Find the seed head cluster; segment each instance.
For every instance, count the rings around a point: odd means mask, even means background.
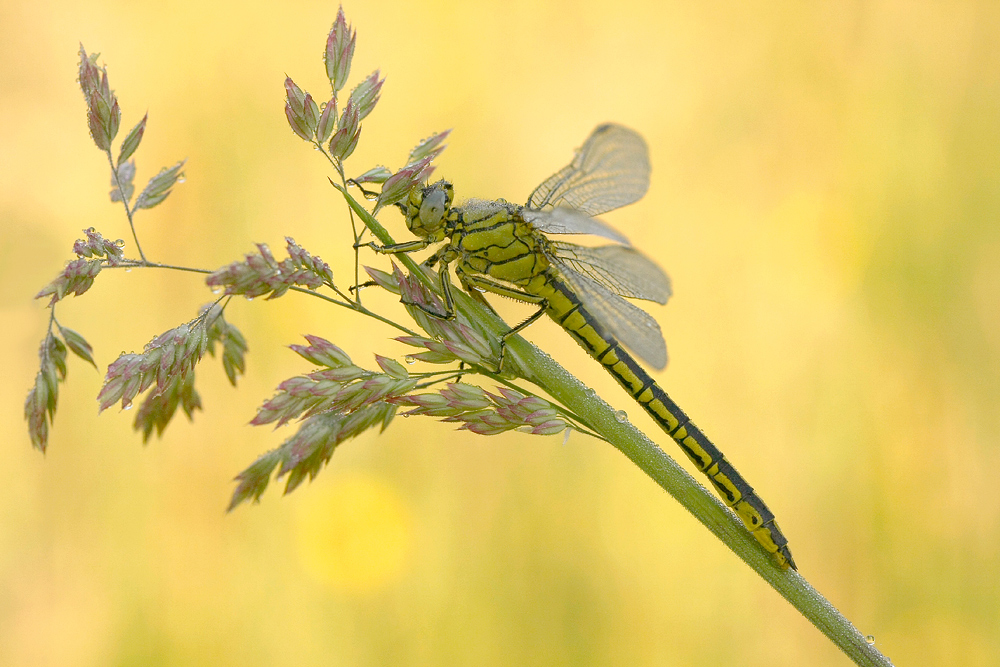
[[[73,252],[77,255],[77,259],[70,261],[57,277],[42,289],[34,298],[39,298],[51,295],[50,305],[54,304],[69,294],[80,296],[89,289],[104,266],[118,266],[122,264],[124,240],[111,241],[105,238],[92,227],[84,230],[86,238],[78,240],[74,243]]]
[[[528,396],[507,387],[500,387],[497,393],[488,392],[479,387],[461,382],[455,382],[434,393],[419,394],[390,399],[395,404],[414,408],[401,414],[405,416],[421,414],[431,416],[442,417],[444,422],[461,422],[460,429],[465,429],[481,435],[494,435],[516,429],[536,435],[547,435],[559,433],[569,426],[548,401],[535,396]]]
[[[189,417],[201,406],[200,398],[194,387],[194,372],[197,364],[206,352],[214,355],[215,344],[220,341],[223,346],[223,364],[231,383],[235,384],[236,378],[245,368],[244,355],[248,347],[242,334],[222,317],[222,310],[217,304],[207,308],[193,321],[174,328],[158,336],[146,345],[142,353],[124,353],[109,366],[103,386],[98,396],[101,411],[120,401],[124,410],[130,408],[137,395],[149,389],[153,388],[137,413],[135,427],[144,432],[144,441],[148,439],[154,429],[161,434],[179,405]]]
[[[324,284],[333,285],[333,275],[329,265],[318,256],[314,256],[300,246],[290,237],[286,237],[286,248],[289,256],[278,262],[266,244],[257,244],[258,253],[247,254],[243,262],[235,262],[214,272],[205,281],[214,290],[223,290],[226,295],[243,295],[249,298],[267,295],[267,299],[278,298],[295,285],[315,290]]]

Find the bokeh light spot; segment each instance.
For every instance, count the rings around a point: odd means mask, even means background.
[[[299,558],[306,571],[316,579],[336,589],[360,592],[381,588],[398,578],[403,571],[413,538],[412,518],[404,499],[388,484],[366,475],[338,481],[333,487],[309,489],[308,496],[300,506],[296,519],[296,528]]]

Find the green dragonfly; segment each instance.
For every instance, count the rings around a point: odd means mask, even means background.
[[[636,360],[635,356],[660,371],[667,363],[666,346],[659,326],[651,316],[621,297],[647,299],[664,305],[671,294],[669,279],[654,262],[632,247],[625,236],[595,216],[635,202],[648,191],[650,169],[646,144],[639,134],[618,124],[597,126],[571,162],[537,187],[524,207],[501,200],[468,200],[461,206],[453,206],[454,189],[447,180],[412,188],[405,203],[398,204],[417,240],[386,246],[367,244],[379,253],[407,253],[444,243],[424,264],[438,266],[445,311],[428,313],[447,320],[456,317],[448,268],[453,268],[464,290],[480,300],[485,291],[539,306],[536,312],[504,335],[501,343],[546,313],[595,358],[682,449],[700,471],[706,475],[724,501],[783,568],[795,567],[788,545],[771,512],[750,485]],[[592,248],[550,239],[547,234],[591,234],[616,243]]]

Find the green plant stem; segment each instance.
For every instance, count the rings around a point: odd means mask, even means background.
[[[359,303],[349,299],[333,285],[327,285],[345,300],[343,301],[330,297],[310,289],[294,286],[290,287],[288,291],[296,292],[309,295],[339,306],[350,309],[380,321],[409,336],[418,336],[417,332],[384,317],[368,309]],[[196,273],[209,275],[215,272],[212,270],[151,262],[147,261],[131,261],[127,260],[113,266],[107,266],[103,268],[154,268]]]
[[[116,264],[105,264],[102,269],[116,269],[121,268],[125,269],[140,268],[156,268],[173,270],[185,272],[199,273],[209,275],[213,273],[212,270],[151,262],[147,260],[135,261],[137,260],[124,260]]]
[[[105,152],[109,162],[118,192],[126,212],[128,220],[135,244],[143,263],[148,263],[145,256],[138,239],[133,220],[133,211],[129,206],[128,202],[125,197],[116,166],[110,150]]]
[[[358,232],[353,210],[350,210],[350,221],[352,229],[354,252],[354,282],[355,286],[359,285],[360,249],[358,245],[362,236]],[[321,142],[315,141],[314,145],[334,168],[340,177],[344,191],[347,187],[347,181],[341,160],[333,158],[327,151]],[[353,301],[361,306],[361,297],[360,290],[356,290]]]
[[[736,515],[644,434],[627,421],[619,422],[614,409],[599,397],[589,394],[585,386],[550,357],[518,335],[508,338],[505,367],[514,367],[520,376],[537,385],[570,410],[578,415],[599,434],[618,449],[683,506],[859,666],[891,666],[891,662],[883,655],[827,600],[796,570],[783,570],[745,528]],[[454,295],[457,310],[498,338],[509,330],[508,326],[493,313],[457,289]],[[354,211],[383,245],[390,245],[394,242],[385,229],[347,192],[335,184]],[[437,288],[408,256],[399,254],[399,260],[432,289]]]

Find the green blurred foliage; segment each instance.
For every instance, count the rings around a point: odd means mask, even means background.
[[[216,362],[198,371],[205,412],[142,449],[128,413],[95,415],[100,374],[72,358],[47,456],[32,451],[20,416],[47,316],[31,296],[57,273],[82,229],[93,225],[108,238],[128,237],[124,215],[107,201],[107,166],[87,135],[84,105],[74,80],[78,42],[103,55],[128,128],[149,112],[136,183],[185,157],[187,180],[164,204],[138,218],[145,252],[156,260],[217,269],[263,241],[279,248],[286,233],[330,263],[342,285],[351,282],[346,212],[327,183],[324,162],[290,132],[282,112],[285,74],[321,99],[327,88],[320,54],[336,7],[322,3],[0,3],[0,269],[2,273],[0,421],[7,433],[0,496],[0,663],[7,665],[306,664],[380,665],[845,664],[832,645],[612,448],[583,438],[477,437],[413,418],[343,446],[320,478],[285,499],[272,487],[259,505],[224,515],[233,475],[287,435],[245,425],[279,381],[306,369],[284,346],[311,332],[329,338],[371,368],[371,353],[403,354],[387,328],[296,296],[233,305],[227,315],[249,338],[248,375],[232,391]],[[523,200],[600,122],[614,120],[640,130],[650,142],[654,183],[645,201],[608,217],[672,274],[676,296],[658,317],[672,356],[661,382],[757,488],[778,516],[803,573],[897,664],[988,665],[1000,662],[1000,495],[994,491],[1000,458],[1000,126],[1000,9],[990,2],[885,2],[868,3],[360,3],[344,7],[359,36],[350,87],[378,66],[388,79],[349,165],[400,167],[417,139],[453,127],[437,173],[454,181],[458,195]],[[61,307],[61,321],[88,337],[100,367],[193,316],[210,295],[196,276],[134,271],[102,274],[92,292]],[[629,415],[640,412],[552,323],[542,322],[528,335]],[[380,217],[402,239],[403,222],[388,211]],[[512,320],[524,315],[518,305],[498,304]],[[370,301],[394,309],[393,299],[371,293]]]

